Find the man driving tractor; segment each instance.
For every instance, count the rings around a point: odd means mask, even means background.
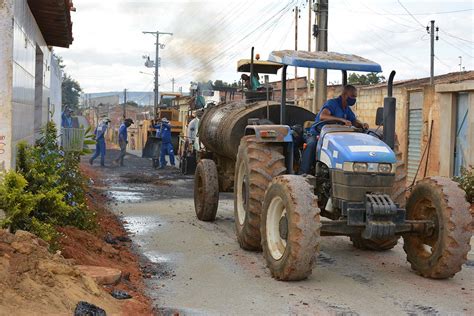
[[[300,171],[299,174],[308,174],[315,162],[316,158],[316,149],[319,133],[319,132],[315,127],[315,125],[323,121],[328,121],[340,122],[347,126],[354,126],[358,128],[369,129],[369,124],[359,121],[350,107],[356,103],[357,93],[357,89],[352,85],[345,85],[340,96],[336,98],[328,100],[323,106],[315,118],[315,123],[311,126],[310,133],[311,136],[307,139],[307,146],[303,153]]]

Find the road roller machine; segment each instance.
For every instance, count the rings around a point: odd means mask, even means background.
[[[228,105],[209,115],[203,123],[203,139],[209,138],[208,147],[219,156],[227,158],[226,168],[219,170],[219,158],[202,159],[199,164],[195,182],[195,207],[199,219],[210,221],[215,219],[219,190],[233,188],[235,227],[238,242],[243,250],[262,251],[271,274],[276,280],[293,281],[307,278],[316,265],[322,236],[348,236],[356,248],[375,251],[391,250],[403,236],[403,247],[413,270],[423,277],[439,279],[452,277],[461,270],[470,248],[472,218],[464,192],[452,179],[441,177],[427,177],[405,190],[406,206],[395,201],[395,188],[400,188],[399,164],[396,153],[395,120],[396,100],[392,95],[394,71],[390,74],[383,106],[376,110],[377,131],[339,125],[339,121],[325,121],[313,124],[317,132],[316,160],[310,174],[297,174],[298,167],[301,162],[298,154],[303,148],[298,127],[315,116],[286,103],[286,71],[288,66],[341,70],[343,84],[347,84],[347,71],[382,72],[379,64],[358,56],[327,52],[275,51],[270,54],[269,61],[282,64],[282,104],[273,104],[271,122],[260,120],[265,106],[255,106],[254,111]],[[240,135],[233,139],[236,125]]]

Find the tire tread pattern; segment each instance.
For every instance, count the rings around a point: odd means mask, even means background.
[[[413,270],[425,277],[439,279],[448,278],[453,276],[461,270],[462,266],[467,260],[467,255],[470,249],[470,241],[472,234],[470,227],[472,219],[469,210],[470,206],[465,197],[465,192],[461,189],[457,183],[448,178],[442,177],[430,177],[419,181],[413,189],[407,203],[407,216],[410,220],[410,209],[418,200],[426,198],[427,192],[439,198],[440,203],[434,207],[441,208],[443,224],[443,229],[440,233],[440,251],[435,251],[428,261],[418,257],[410,238],[417,238],[409,235],[405,237],[404,249],[407,254],[407,259],[410,263]]]
[[[285,161],[281,148],[269,143],[259,143],[253,135],[243,136],[240,143],[235,170],[235,186],[237,185],[237,177],[239,162],[243,159],[247,160],[249,172],[249,199],[248,210],[243,227],[236,227],[238,243],[244,250],[261,251],[260,220],[263,201],[266,189],[273,178],[286,172]],[[234,201],[235,215],[236,226],[239,225],[236,208],[236,201]],[[234,187],[234,199],[236,199],[237,187]]]

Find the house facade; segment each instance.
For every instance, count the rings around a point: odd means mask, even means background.
[[[53,54],[53,46],[67,47],[73,42],[70,11],[74,9],[70,0],[51,1],[43,0],[1,0],[0,5],[0,150],[0,170],[15,168],[16,148],[19,141],[33,142],[44,124],[51,119],[60,125],[61,109],[61,71],[57,61]]]
[[[474,71],[464,71],[435,76],[433,86],[428,78],[399,81],[394,82],[393,95],[397,100],[396,119],[396,131],[407,173],[408,184],[427,176],[441,176],[452,177],[460,174],[461,168],[474,167]],[[358,92],[357,102],[353,109],[361,120],[374,127],[377,108],[383,106],[383,100],[387,93],[386,83],[375,85],[357,86]],[[342,89],[341,85],[328,86],[327,99],[339,96]],[[308,109],[304,96],[298,104]]]

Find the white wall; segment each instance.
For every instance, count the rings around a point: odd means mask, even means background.
[[[47,45],[29,8],[26,0],[0,0],[0,119],[0,168],[8,169],[15,167],[16,147],[21,140],[33,143],[40,129],[49,119],[48,106],[51,102],[50,86],[54,83],[54,102],[58,102],[57,80],[51,76],[51,61],[52,53]],[[37,55],[43,57],[37,60]]]
[[[62,71],[59,66],[58,61],[52,56],[51,63],[51,68],[50,91],[50,111],[53,113],[51,118],[58,128],[58,136],[60,132],[61,121],[62,105],[62,87],[61,89],[62,81]]]
[[[9,168],[11,164],[12,148],[11,127],[11,110],[13,69],[12,65],[13,45],[13,29],[12,25],[13,9],[13,0],[1,0],[2,5],[0,7],[0,46],[0,171]]]

